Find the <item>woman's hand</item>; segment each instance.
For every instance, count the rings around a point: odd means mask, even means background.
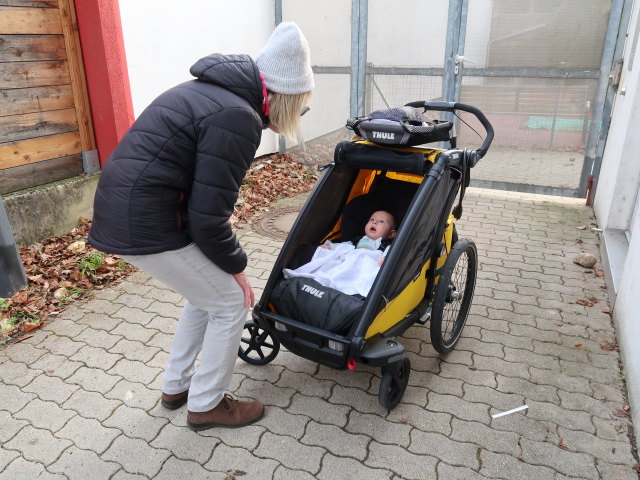
[[[249,283],[248,276],[243,272],[239,272],[241,273],[233,274],[234,279],[235,279],[242,289],[244,293],[244,307],[253,307],[255,302],[255,297],[252,288]]]

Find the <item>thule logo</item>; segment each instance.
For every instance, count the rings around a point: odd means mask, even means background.
[[[304,284],[301,288],[302,288],[302,290],[313,295],[318,298],[322,298],[325,292],[319,290],[308,285]]]
[[[383,139],[394,140],[395,138],[395,134],[387,132],[383,132],[373,131],[372,134],[373,134],[373,138],[379,139]]]

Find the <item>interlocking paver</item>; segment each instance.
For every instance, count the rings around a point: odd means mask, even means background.
[[[186,478],[208,480],[227,480],[230,476],[226,473],[209,471],[199,464],[195,462],[186,460],[182,460],[175,457],[170,457],[163,465],[161,470],[154,478],[154,480],[173,480],[177,478]],[[122,477],[122,480],[127,480],[131,477],[131,480],[134,480],[134,476]],[[120,477],[115,476],[112,480],[120,480]],[[136,476],[135,478],[140,478]]]
[[[438,461],[435,457],[423,454],[414,454],[398,446],[380,444],[376,442],[372,442],[370,446],[368,458],[364,461],[365,465],[375,468],[384,469],[388,469],[408,480],[421,480],[427,478],[435,478],[435,468]]]
[[[27,420],[22,420],[12,415],[6,411],[0,410],[0,444],[3,444],[15,436],[25,425],[29,424]],[[0,462],[0,471],[2,468],[2,462]],[[0,453],[4,450],[0,449]]]
[[[632,454],[630,445],[626,442],[619,442],[601,439],[597,435],[568,429],[562,427],[558,429],[558,434],[563,440],[569,451],[581,452],[593,455],[595,457],[608,463],[617,464],[631,465],[635,462]]]
[[[42,464],[34,461],[28,461],[23,458],[15,458],[2,473],[0,478],[11,480],[30,480],[34,479],[45,480],[65,480],[69,478],[62,474],[54,474],[47,472]]]
[[[362,413],[368,413],[379,414],[384,411],[378,402],[377,395],[368,393],[357,388],[348,388],[340,385],[336,385],[329,400],[332,403],[347,405],[356,410]]]
[[[518,480],[528,480],[532,479],[541,480],[555,480],[556,476],[555,470],[544,466],[530,464],[523,461],[518,458],[503,454],[498,454],[484,450],[480,452],[481,467],[479,473],[491,479]]]
[[[75,339],[83,342],[93,347],[104,348],[102,349],[108,350],[116,344],[124,336],[120,335],[113,335],[106,331],[99,329],[95,329],[90,327],[82,331]]]
[[[35,347],[28,343],[22,342],[13,346],[7,352],[7,357],[14,362],[29,364],[37,359],[46,353],[46,352],[41,349]]]
[[[266,430],[264,427],[256,425],[250,425],[242,429],[242,435],[239,435],[237,430],[225,428],[211,429],[199,432],[200,435],[208,437],[213,437],[228,446],[242,448],[251,451],[256,448],[259,443],[262,436]],[[269,415],[272,409],[269,409]]]
[[[37,428],[44,429],[55,432],[62,428],[67,422],[71,418],[78,414],[75,411],[63,409],[56,403],[48,401],[43,401],[38,398],[34,398],[21,410],[13,415],[16,418],[26,420],[31,425]]]
[[[454,374],[454,371],[468,371],[468,368],[463,366],[459,367],[454,367],[452,366],[445,370],[448,374],[447,376],[435,374],[430,372],[414,371],[410,371],[409,381],[409,385],[416,386],[421,386],[441,394],[453,394],[462,395],[463,389],[463,381],[458,376]]]
[[[393,474],[389,470],[377,468],[371,468],[363,466],[362,463],[350,458],[342,458],[328,453],[323,459],[322,464],[322,469],[316,478],[320,480],[351,479],[384,480],[391,479]]]
[[[521,443],[523,460],[534,464],[547,466],[567,475],[572,475],[588,479],[597,479],[599,476],[595,467],[595,459],[589,455],[566,450],[557,445],[545,442],[534,442],[524,438]]]
[[[286,410],[274,407],[270,407],[262,419],[255,424],[265,427],[269,431],[277,435],[289,435],[299,440],[304,434],[306,425],[312,419],[304,414],[294,414]]]
[[[474,385],[491,387],[493,388],[497,385],[494,372],[486,365],[488,357],[473,355],[474,362],[473,366],[467,366],[443,363],[441,367],[441,371],[439,375],[446,378],[452,378],[461,380],[465,383]],[[450,390],[446,394],[450,394],[454,392]],[[493,361],[499,361],[492,358]]]
[[[320,423],[325,423],[344,427],[347,423],[347,418],[351,409],[345,405],[334,405],[323,400],[313,397],[308,397],[301,394],[296,394],[292,399],[291,403],[288,409],[289,412],[294,414],[305,415]]]
[[[362,414],[354,410],[349,417],[349,423],[346,425],[345,430],[352,433],[365,435],[375,440],[379,443],[398,445],[406,448],[410,443],[410,433],[413,427],[404,423],[396,423],[389,421],[378,415],[366,414]]]
[[[318,424],[317,422],[312,421],[307,425],[305,434],[300,440],[303,444],[319,446],[324,448],[335,455],[348,457],[352,457],[359,460],[364,460],[367,456],[367,447],[370,441],[370,437],[358,434],[349,433],[335,426]]]
[[[187,429],[178,427],[172,424],[168,424],[161,429],[156,438],[149,442],[149,446],[160,449],[164,449],[171,452],[176,457],[183,460],[193,460],[200,464],[204,464],[211,456],[218,443],[217,439],[210,438],[204,439]]]
[[[278,382],[281,377],[284,370],[284,367],[276,365],[270,364],[260,368],[254,366],[238,360],[234,372],[239,375],[242,374],[253,380],[260,381],[265,381],[273,383]],[[288,371],[289,375],[293,375],[299,372],[294,372]],[[286,387],[286,385],[282,385],[281,386]]]
[[[457,466],[453,466],[449,465],[444,462],[439,462],[437,466],[437,473],[439,478],[450,480],[484,480],[488,478],[476,472],[464,467]]]
[[[476,470],[479,466],[477,455],[479,451],[479,447],[471,443],[452,439],[448,436],[442,435],[438,433],[424,432],[416,429],[411,432],[411,437],[412,441],[408,451],[415,453],[428,454],[453,465],[465,466]]]
[[[134,341],[123,338],[110,349],[111,354],[118,354],[117,357],[119,359],[123,357],[131,361],[137,361],[142,362],[149,366],[148,362],[161,350],[156,347],[149,347],[138,341]]]
[[[600,311],[608,305],[602,279],[572,263],[573,255],[585,250],[598,256],[597,235],[575,228],[588,223],[590,210],[576,200],[468,189],[464,218],[458,223],[460,234],[477,240],[480,265],[474,303],[460,342],[449,355],[439,355],[431,345],[428,325],[415,325],[399,337],[411,361],[410,383],[399,405],[389,412],[377,403],[381,369],[358,365],[356,372],[330,369],[282,349],[273,362],[261,367],[238,361],[229,391],[239,398],[255,398],[267,403],[265,416],[258,423],[238,430],[215,428],[196,433],[186,428],[186,406],[172,412],[159,405],[162,373],[183,299],[142,272],[134,273],[117,286],[97,292],[95,299],[74,303],[29,338],[0,350],[0,478],[109,478],[113,480],[171,479],[178,477],[224,479],[237,473],[236,478],[283,480],[350,478],[393,479],[539,479],[567,480],[574,477],[619,480],[638,478],[631,466],[636,462],[629,437],[631,422],[621,409],[626,401],[618,366],[619,352],[602,350],[601,343],[616,341],[610,315]],[[282,244],[243,227],[238,234],[249,255],[248,275],[259,296]],[[529,409],[492,420],[490,415],[525,404]],[[576,304],[576,299],[595,298],[600,302],[591,308]],[[43,444],[47,454],[38,453]]]
[[[111,330],[121,324],[124,320],[129,325],[133,324],[146,325],[150,323],[157,315],[156,313],[144,311],[138,308],[133,308],[126,306],[124,306],[115,313],[111,315],[108,319],[113,325],[109,330]],[[93,328],[98,328],[97,326]]]
[[[138,361],[134,361],[126,359],[120,359],[114,366],[109,369],[107,373],[111,375],[124,378],[129,381],[145,384],[149,384],[154,379],[163,371],[159,368],[147,366],[145,363]]]
[[[320,469],[321,460],[327,450],[316,446],[306,446],[291,437],[285,436],[277,436],[267,431],[261,439],[260,445],[254,450],[254,454],[260,457],[269,458],[281,463],[285,466],[292,469],[304,470],[315,475]]]
[[[124,432],[124,434],[131,438],[140,438],[149,442],[154,439],[162,428],[169,420],[152,416],[144,410],[136,408],[132,408],[121,404],[119,407],[115,409],[111,415],[101,423],[108,427],[118,428]]]
[[[101,368],[108,369],[117,363],[122,357],[121,355],[113,354],[108,352],[103,348],[88,346],[84,346],[69,359],[73,361],[81,362],[88,367],[93,368]]]
[[[48,375],[58,377],[64,380],[72,375],[79,368],[85,365],[81,362],[71,360],[67,357],[47,352],[36,361],[30,364],[31,369],[39,370]],[[1,376],[4,368],[4,365],[0,371],[0,376]]]
[[[220,472],[228,472],[239,471],[244,472],[241,478],[252,478],[256,479],[263,478],[271,478],[275,470],[279,467],[279,463],[270,459],[257,457],[249,451],[242,448],[236,448],[230,447],[224,444],[220,444],[215,449],[209,461],[204,465],[208,470],[212,470]]]
[[[140,408],[147,410],[151,409],[158,401],[159,396],[158,392],[150,389],[143,384],[130,382],[123,379],[118,382],[112,389],[105,394],[105,397],[112,399],[121,401],[128,406],[136,408]]]
[[[519,445],[520,435],[514,432],[504,431],[499,431],[481,423],[465,421],[455,418],[452,421],[452,432],[449,438],[462,442],[472,443],[476,445],[483,445],[487,448],[496,453],[506,453],[516,457],[521,454]],[[442,458],[446,463],[453,465],[460,463],[457,461],[452,462]]]
[[[88,327],[87,326],[74,320],[68,319],[65,314],[65,318],[61,318],[49,323],[42,327],[42,332],[48,332],[60,336],[66,336],[72,338],[76,336]]]
[[[35,394],[43,400],[56,402],[56,403],[60,404],[69,398],[73,393],[80,388],[76,385],[69,384],[57,377],[51,377],[44,374],[36,377],[32,382],[21,389],[26,392],[30,392]]]
[[[86,450],[90,450],[98,454],[102,454],[111,444],[115,438],[119,437],[123,433],[118,429],[105,427],[101,423],[94,419],[87,419],[80,416],[75,416],[65,424],[66,425],[55,433],[56,437],[70,440],[79,448]]]
[[[3,448],[19,451],[23,457],[27,460],[40,463],[47,466],[54,462],[66,448],[73,444],[69,440],[57,438],[48,430],[36,428],[29,425],[22,429],[9,441],[4,444]]]
[[[166,450],[150,447],[148,443],[140,439],[131,439],[123,435],[115,439],[106,452],[101,455],[102,460],[112,461],[121,465],[126,472],[137,474],[142,474],[152,478],[159,472],[165,460],[171,456],[170,452]]]
[[[599,474],[600,472],[600,477],[604,480],[637,480],[638,476],[638,472],[634,469],[632,465],[612,465],[597,459],[596,463]]]
[[[31,382],[35,378],[40,375],[41,372],[35,369],[30,368],[25,363],[12,361],[13,360],[6,360],[0,367],[0,379],[4,385],[14,385],[19,387],[23,387]]]
[[[114,385],[120,381],[122,377],[106,372],[99,368],[95,368],[81,367],[70,377],[66,381],[69,386],[76,385],[81,386],[84,390],[102,393],[105,393],[112,389]]]
[[[62,407],[66,409],[71,409],[77,412],[85,418],[92,418],[101,421],[109,417],[112,413],[121,403],[120,401],[108,399],[99,393],[82,390],[78,390],[72,394],[70,398],[63,403]]]
[[[296,393],[295,389],[275,386],[269,382],[263,381],[255,381],[249,378],[242,381],[242,389],[243,395],[250,398],[257,399],[268,405],[272,405],[282,407],[286,407],[290,404],[292,396]]]
[[[49,471],[66,475],[68,478],[87,479],[109,479],[117,471],[121,468],[119,464],[112,462],[107,462],[99,458],[97,454],[92,451],[84,450],[72,446],[63,452],[58,460],[48,467]]]
[[[113,316],[108,316],[104,314],[99,314],[91,312],[85,312],[82,317],[74,321],[79,324],[88,326],[94,329],[103,330],[107,332],[113,329],[125,320],[117,316],[120,313],[114,313]],[[118,312],[123,310],[121,308]]]

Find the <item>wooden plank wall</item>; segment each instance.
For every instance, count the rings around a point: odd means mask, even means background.
[[[0,0],[0,194],[41,185],[84,173],[80,152],[95,149],[89,110],[72,0]]]

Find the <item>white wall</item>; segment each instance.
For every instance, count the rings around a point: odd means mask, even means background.
[[[134,112],[136,117],[159,94],[177,84],[193,78],[188,69],[200,58],[213,53],[236,54],[248,54],[255,58],[274,28],[274,2],[270,0],[185,0],[180,2],[173,0],[119,0],[125,48],[129,72]],[[265,130],[258,154],[269,153],[277,150],[275,135]]]
[[[636,431],[640,429],[640,326],[637,316],[640,309],[640,216],[634,208],[640,208],[637,203],[640,192],[640,163],[637,156],[640,151],[640,94],[640,42],[633,53],[634,37],[638,32],[640,3],[635,1],[624,56],[624,72],[614,104],[611,125],[609,132],[594,204],[594,209],[599,226],[605,230],[600,240],[604,263],[611,269],[607,274],[609,291],[615,301],[613,312],[622,354],[633,419]],[[617,291],[613,291],[611,278],[615,278]],[[633,54],[633,69],[628,69]]]

